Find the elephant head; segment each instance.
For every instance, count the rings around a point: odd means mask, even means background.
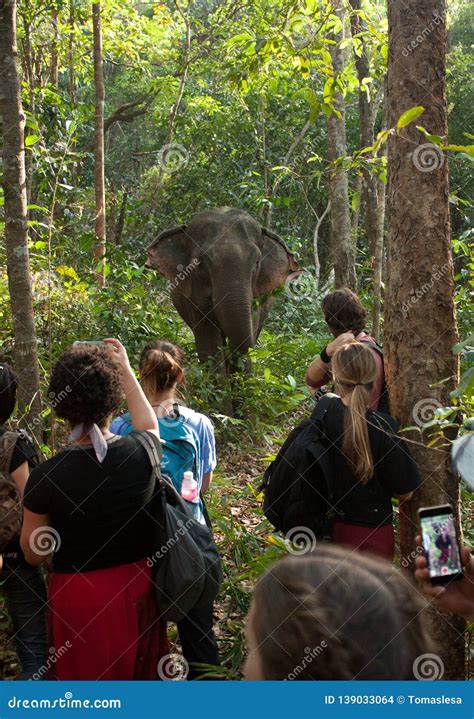
[[[297,276],[301,270],[293,255],[279,236],[263,227],[244,211],[224,208],[219,210],[202,212],[194,215],[189,224],[164,231],[149,245],[147,266],[159,270],[171,283],[171,294],[177,309],[192,329],[200,315],[218,326],[223,336],[227,337],[234,349],[244,352],[254,344],[259,328],[259,320],[253,309],[253,300],[272,292],[293,276]]]

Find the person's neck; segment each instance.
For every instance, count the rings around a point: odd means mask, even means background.
[[[149,400],[151,405],[155,411],[158,416],[166,416],[172,408],[173,404],[177,402],[174,388],[170,388],[169,390],[166,390],[159,394],[154,396]]]
[[[87,433],[83,435],[78,439],[73,440],[73,444],[80,445],[88,445],[92,444],[92,440],[88,431]],[[100,430],[106,440],[112,437],[114,435],[110,432],[108,427],[101,427]]]

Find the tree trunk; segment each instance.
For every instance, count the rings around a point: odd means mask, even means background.
[[[69,26],[68,49],[68,70],[69,92],[69,96],[72,107],[76,107],[76,88],[74,62],[74,37],[75,17],[74,0],[70,0],[69,7]]]
[[[375,187],[377,193],[376,214],[373,262],[373,295],[372,326],[371,333],[375,340],[379,342],[381,338],[381,315],[383,274],[384,231],[385,209],[385,183],[381,180],[377,180]]]
[[[58,53],[59,38],[58,25],[58,11],[55,7],[52,12],[53,39],[51,45],[51,54],[50,77],[50,82],[57,90],[58,84],[59,60]]]
[[[94,145],[94,173],[95,195],[95,227],[96,243],[94,249],[94,259],[96,267],[96,277],[98,282],[102,287],[105,283],[106,226],[105,209],[105,183],[104,160],[104,112],[105,92],[103,72],[102,38],[101,21],[101,10],[100,3],[94,3],[92,7],[93,19],[93,45],[94,67],[95,97],[95,122]]]
[[[117,225],[115,229],[115,242],[117,245],[121,244],[123,232],[124,227],[125,223],[126,210],[129,193],[128,187],[123,190]]]
[[[0,87],[0,108],[3,130],[3,176],[5,224],[5,239],[7,255],[7,268],[15,344],[15,368],[18,375],[18,399],[26,408],[25,421],[38,440],[41,436],[41,400],[39,386],[39,372],[30,275],[28,243],[24,135],[25,118],[21,102],[21,90],[17,65],[16,22],[16,0],[0,0],[0,73],[2,80]]]
[[[451,349],[457,340],[454,300],[453,266],[451,257],[447,159],[435,145],[429,145],[413,123],[390,136],[388,146],[388,197],[389,219],[388,250],[388,282],[385,323],[386,368],[392,412],[402,425],[420,425],[428,420],[436,407],[450,404],[449,393],[457,383],[458,365]],[[446,29],[445,25],[446,9],[444,0],[419,0],[413,4],[403,0],[391,0],[388,4],[389,30],[389,53],[387,97],[389,127],[395,127],[400,114],[419,104],[425,108],[421,123],[431,132],[443,136],[447,136],[447,112],[445,90]],[[401,551],[409,566],[413,569],[414,536],[419,530],[417,507],[451,503],[459,527],[459,481],[451,471],[448,451],[437,442],[433,448],[426,447],[430,429],[423,432],[421,438],[425,446],[411,445],[423,480],[412,501],[403,506],[400,513]],[[458,679],[464,677],[464,622],[459,618],[431,612],[431,633],[438,642],[438,652],[444,664],[444,679]],[[421,439],[416,432],[411,438]]]
[[[378,340],[380,335],[381,292],[382,278],[383,240],[385,207],[385,189],[374,173],[364,166],[362,170],[363,183],[361,203],[364,207],[365,215],[365,229],[369,256],[371,260],[373,269],[373,296],[374,300],[372,316],[372,335]],[[358,104],[359,110],[360,149],[372,146],[374,142],[374,129],[378,108],[383,96],[383,89],[382,85],[376,96],[369,97],[363,86],[363,80],[370,77],[370,66],[364,34],[366,28],[358,12],[361,8],[361,0],[350,0],[351,10],[351,28],[352,36],[358,35],[360,43],[360,54],[354,53],[354,57],[359,84]],[[371,155],[366,155],[366,159],[370,159]]]
[[[329,198],[331,206],[330,223],[330,250],[335,272],[336,287],[346,286],[356,290],[356,282],[354,246],[352,241],[347,172],[344,168],[333,166],[337,159],[347,155],[345,115],[345,105],[342,93],[336,89],[333,99],[333,104],[338,113],[332,112],[328,119],[327,125],[328,147],[328,158],[331,164],[329,183]],[[336,78],[344,69],[344,59],[340,44],[343,39],[343,31],[334,35],[335,45],[329,45],[329,51],[331,55],[334,74]],[[333,0],[333,11],[344,23],[344,14],[342,0]]]

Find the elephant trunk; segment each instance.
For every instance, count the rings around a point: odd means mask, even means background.
[[[217,291],[214,287],[214,311],[216,315],[221,329],[228,340],[232,350],[239,353],[244,353],[254,345],[254,330],[252,316],[252,301],[253,297],[250,286],[246,287],[240,285],[235,287],[230,286],[224,287]]]

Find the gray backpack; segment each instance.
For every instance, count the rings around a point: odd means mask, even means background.
[[[160,460],[161,446],[157,438],[147,432],[134,432],[132,433],[147,451],[155,479],[155,492],[153,502],[153,515],[157,525],[154,553],[147,561],[153,568],[153,573],[158,610],[162,619],[176,622],[181,620],[195,607],[210,607],[218,594],[222,578],[222,570],[220,557],[212,535],[209,519],[206,512],[206,525],[199,523],[194,517],[191,510],[175,488],[171,480],[160,473]]]
[[[13,431],[8,430],[0,436],[0,552],[3,552],[14,538],[20,535],[22,520],[22,504],[20,495],[10,473],[10,467],[13,453],[19,434]]]

